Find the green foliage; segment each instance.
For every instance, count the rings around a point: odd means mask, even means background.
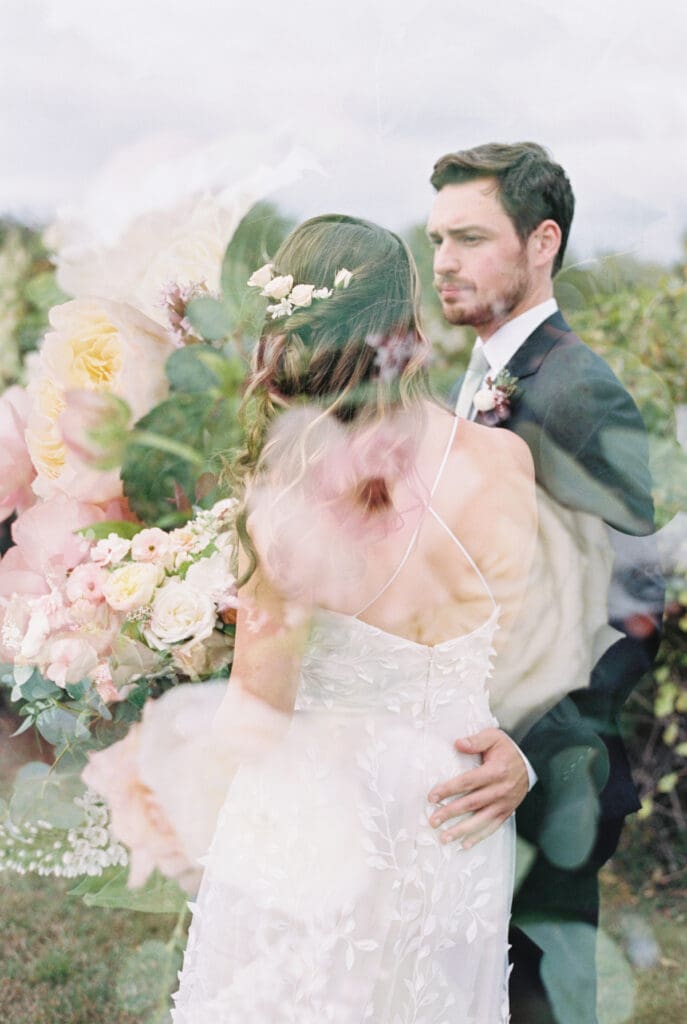
[[[16,779],[14,793],[11,800],[9,810],[12,820],[17,824],[40,820],[45,821],[58,829],[68,829],[77,827],[83,820],[83,810],[74,803],[74,798],[82,795],[85,787],[78,774],[58,772],[42,762],[30,762],[20,769]]]
[[[153,1020],[162,1019],[158,1014],[166,1014],[169,1019],[167,1007],[169,996],[175,985],[181,958],[177,949],[171,949],[160,941],[148,940],[141,945],[124,963],[118,974],[116,988],[117,1003],[122,1009],[135,1014],[155,1014]]]
[[[131,910],[146,913],[169,913],[180,914],[186,910],[188,895],[174,881],[164,877],[156,869],[142,886],[130,888],[128,884],[129,869],[125,867],[113,867],[95,877],[87,876],[69,892],[73,896],[81,896],[86,905],[118,909]]]
[[[152,410],[137,423],[127,445],[122,471],[125,492],[135,513],[146,523],[169,527],[178,525],[190,516],[194,503],[209,507],[220,495],[218,479],[228,452],[239,440],[237,416],[240,399],[239,389],[245,373],[242,361],[230,352],[220,352],[208,345],[196,345],[176,351],[169,359],[166,368],[171,388],[170,397]]]

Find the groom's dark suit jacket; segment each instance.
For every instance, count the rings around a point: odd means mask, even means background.
[[[538,901],[554,905],[563,896],[575,902],[574,884],[566,894],[544,892],[536,883],[548,857],[557,868],[581,867],[572,849],[579,840],[591,872],[612,852],[619,830],[617,823],[640,806],[617,724],[618,715],[627,696],[653,661],[659,642],[663,587],[653,538],[654,518],[646,429],[636,405],[604,360],[589,349],[570,329],[558,311],[537,328],[511,358],[506,369],[518,380],[508,417],[497,425],[521,436],[531,449],[538,484],[563,507],[591,514],[605,522],[616,559],[608,602],[609,621],[622,635],[594,665],[588,687],[571,692],[531,727],[519,744],[536,771],[539,780],[517,812],[518,832],[544,852],[514,904],[523,901],[536,912]],[[596,853],[579,830],[596,827],[599,813]],[[591,791],[592,813],[579,802]],[[457,397],[460,380],[451,395]],[[563,848],[556,851],[557,837]],[[569,830],[573,819],[577,831]]]

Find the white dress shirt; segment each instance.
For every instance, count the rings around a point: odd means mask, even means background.
[[[475,347],[482,346],[490,368],[486,376],[495,376],[505,367],[516,352],[537,327],[559,309],[555,298],[549,298],[502,325],[485,343],[479,336],[475,342]],[[474,419],[476,413],[473,407],[469,418]]]
[[[495,376],[505,367],[516,352],[537,327],[559,309],[555,298],[549,298],[502,325],[485,343],[479,336],[475,342],[475,347],[482,346],[490,368],[485,376]],[[530,791],[537,781],[537,776],[525,754],[517,747],[526,765]],[[476,412],[473,408],[469,418],[474,419]]]

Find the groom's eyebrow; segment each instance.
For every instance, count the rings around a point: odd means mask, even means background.
[[[427,228],[426,231],[427,236],[431,241],[446,236],[453,238],[459,238],[467,234],[483,233],[488,233],[486,228],[475,224],[452,228],[448,228],[442,232],[440,230]]]

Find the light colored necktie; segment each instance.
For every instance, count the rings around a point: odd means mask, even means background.
[[[484,347],[480,345],[473,348],[468,367],[456,402],[455,411],[457,416],[467,418],[470,414],[473,398],[480,386],[490,366],[484,351]]]

